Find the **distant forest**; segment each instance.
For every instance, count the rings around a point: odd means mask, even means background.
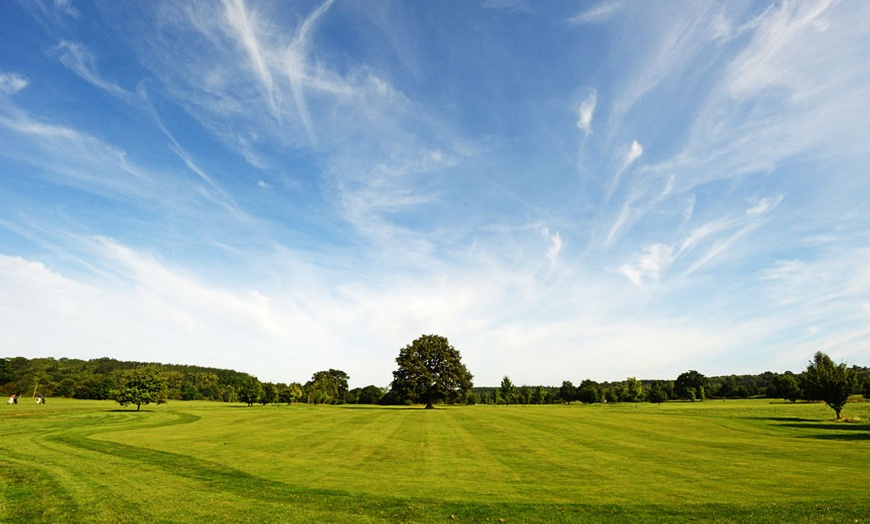
[[[166,382],[166,400],[208,400],[228,402],[285,403],[300,402],[342,404],[397,404],[397,400],[389,389],[373,385],[349,390],[347,383],[349,376],[341,370],[317,371],[306,384],[261,382],[249,374],[231,370],[197,366],[121,361],[109,358],[86,360],[63,358],[36,358],[12,357],[0,359],[0,393],[27,398],[37,396],[103,400],[112,399],[122,373],[129,370],[147,367],[156,368]],[[801,390],[802,374],[765,372],[757,375],[733,375],[709,377],[690,369],[673,380],[640,380],[632,378],[617,382],[598,382],[588,379],[578,381],[564,380],[560,386],[546,385],[516,385],[506,376],[500,386],[472,388],[461,400],[467,404],[537,404],[578,402],[626,402],[768,397],[797,401],[803,398]],[[870,399],[870,368],[854,366],[850,368],[858,377],[858,390],[854,392]]]

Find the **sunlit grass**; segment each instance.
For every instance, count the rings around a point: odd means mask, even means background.
[[[108,403],[51,399],[46,406],[5,406],[0,412],[3,434],[0,463],[3,491],[0,518],[11,521],[329,521],[333,522],[471,520],[546,521],[698,519],[724,521],[862,521],[870,511],[870,427],[861,421],[870,417],[870,404],[851,404],[845,409],[853,423],[834,423],[832,412],[821,404],[787,404],[765,400],[660,404],[447,407],[435,410],[341,406],[258,406],[247,408],[208,402],[175,402],[136,413]]]

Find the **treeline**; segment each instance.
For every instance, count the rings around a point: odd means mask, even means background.
[[[601,383],[588,379],[583,380],[576,385],[570,380],[563,381],[560,387],[544,386],[515,386],[509,377],[504,377],[499,387],[478,387],[473,389],[468,403],[499,404],[544,404],[577,402],[590,403],[633,402],[645,401],[659,403],[671,400],[689,400],[757,398],[780,398],[794,402],[798,400],[819,400],[817,392],[807,383],[807,372],[796,374],[789,371],[782,373],[765,372],[758,375],[735,375],[707,377],[694,369],[681,374],[674,380],[641,380],[631,377],[623,381]],[[852,393],[870,399],[870,367],[851,366],[847,371],[855,377]]]
[[[361,388],[348,389],[349,376],[341,370],[332,369],[315,373],[310,381],[303,384],[295,382],[289,384],[262,382],[248,373],[208,367],[117,360],[108,358],[86,360],[65,358],[35,358],[13,357],[0,359],[0,393],[6,396],[34,397],[39,394],[48,397],[61,397],[97,400],[115,400],[126,373],[131,370],[150,368],[157,369],[161,380],[160,400],[205,400],[267,404],[300,402],[337,404],[352,403],[376,404],[390,398],[385,389],[372,385]]]
[[[101,400],[112,399],[120,377],[125,371],[146,367],[156,367],[166,381],[168,398],[178,400],[193,400],[200,399],[230,401],[237,401],[236,393],[249,375],[232,370],[195,366],[123,361],[107,358],[87,360],[64,358],[34,358],[15,357],[0,359],[0,391],[7,395],[33,396],[40,393],[46,396]]]
[[[167,400],[207,400],[256,404],[305,402],[315,404],[402,404],[408,402],[387,388],[371,385],[352,389],[348,387],[349,375],[342,370],[332,369],[316,372],[308,382],[276,383],[260,381],[251,375],[237,371],[207,367],[127,361],[104,358],[90,360],[12,357],[0,359],[0,394],[28,397],[37,395],[100,400],[114,399],[124,372],[145,367],[157,369],[166,386],[161,396]],[[559,387],[539,385],[516,385],[506,376],[498,387],[475,387],[465,392],[460,401],[467,404],[529,404],[623,402],[663,402],[671,400],[692,400],[765,397],[792,400],[815,400],[804,390],[805,374],[765,372],[757,375],[735,375],[708,377],[691,369],[672,380],[641,380],[631,377],[623,381],[599,382],[586,378],[576,384],[566,379]],[[870,367],[851,366],[850,370],[857,378],[855,391],[870,399]]]

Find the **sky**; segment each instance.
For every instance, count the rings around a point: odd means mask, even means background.
[[[607,1],[442,0],[429,2],[275,1],[128,1],[23,0],[0,2],[0,336],[4,356],[100,358],[208,366],[248,372],[267,382],[306,382],[318,370],[337,368],[349,373],[351,387],[389,384],[399,350],[424,333],[447,336],[480,386],[497,385],[504,375],[517,384],[558,386],[564,380],[672,379],[691,368],[708,376],[803,370],[817,350],[850,365],[870,366],[870,1]]]

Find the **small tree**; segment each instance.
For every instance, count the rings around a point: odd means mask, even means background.
[[[626,399],[635,402],[637,408],[637,403],[644,399],[644,391],[642,382],[634,377],[629,377],[626,381],[625,389]]]
[[[122,406],[135,404],[138,412],[142,404],[159,403],[165,403],[168,391],[165,378],[163,378],[156,367],[146,367],[133,369],[123,372],[120,377],[117,389],[113,390],[113,398]]]
[[[595,403],[601,401],[601,392],[600,385],[596,382],[589,379],[584,379],[581,383],[578,389],[577,396],[580,401],[586,403]]]
[[[563,381],[559,389],[558,396],[561,401],[567,403],[573,402],[577,397],[577,389],[572,382],[567,380]]]
[[[396,360],[399,368],[393,372],[394,380],[390,386],[399,398],[415,402],[420,401],[425,402],[427,409],[434,409],[434,403],[440,400],[456,400],[472,387],[472,375],[462,363],[460,353],[450,345],[446,338],[438,335],[423,335],[401,350]]]
[[[778,397],[795,403],[797,399],[801,397],[801,390],[798,381],[793,374],[787,372],[787,373],[775,375],[773,379],[773,389],[777,398]]]
[[[378,404],[384,396],[385,392],[382,388],[374,385],[369,385],[359,390],[357,398],[357,403],[362,404]]]
[[[270,403],[275,403],[278,398],[278,391],[275,385],[269,382],[262,385],[261,393],[259,400],[262,405],[266,405]]]
[[[520,403],[524,406],[529,403],[531,398],[532,394],[530,387],[526,385],[524,385],[519,388],[518,393],[518,399]]]
[[[504,403],[510,405],[514,401],[515,395],[515,386],[507,375],[501,380],[500,390],[501,396],[504,401]]]
[[[662,386],[659,382],[653,382],[647,394],[647,398],[649,402],[659,404],[667,400],[667,392]]]
[[[546,399],[546,392],[544,386],[539,385],[532,390],[530,402],[534,404],[544,404]]]
[[[841,412],[857,385],[857,376],[855,372],[848,369],[845,364],[835,365],[828,355],[818,351],[809,365],[804,376],[803,390],[808,400],[822,400],[835,411],[837,421],[841,419]]]
[[[262,386],[258,379],[247,374],[238,388],[237,397],[239,401],[245,403],[249,406],[251,406],[259,400],[262,390]]]

